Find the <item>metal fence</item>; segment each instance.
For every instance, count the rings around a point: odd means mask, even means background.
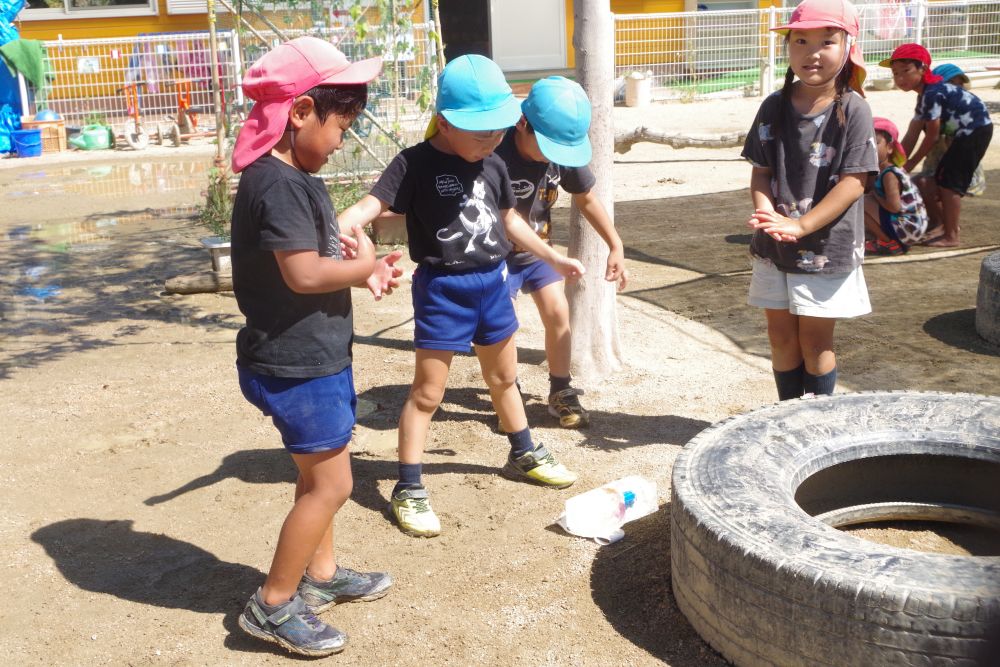
[[[794,7],[649,14],[619,14],[615,16],[615,73],[619,79],[632,72],[651,73],[654,99],[691,99],[711,97],[757,96],[774,90],[782,82],[787,65],[783,38],[768,30],[789,19]],[[903,42],[918,42],[927,47],[936,62],[953,62],[970,73],[1000,67],[1000,2],[988,0],[934,2],[882,0],[878,2],[856,2],[861,18],[860,46],[867,62],[869,81],[891,80],[891,71],[876,64]]]
[[[46,106],[58,112],[71,127],[97,121],[110,124],[119,134],[137,107],[143,124],[149,132],[158,125],[176,120],[179,93],[199,116],[198,129],[212,130],[215,125],[214,102],[211,90],[211,73],[207,32],[149,34],[130,37],[83,40],[52,40],[44,42],[53,75],[44,90],[35,91],[27,108],[33,111]],[[234,32],[218,32],[219,75],[224,96],[235,98],[239,89],[240,53]]]

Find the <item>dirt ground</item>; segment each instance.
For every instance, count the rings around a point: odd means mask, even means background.
[[[243,400],[235,383],[234,337],[242,321],[231,294],[164,295],[164,279],[209,268],[198,238],[208,235],[190,216],[210,164],[211,146],[119,154],[97,163],[89,156],[0,161],[0,243],[7,259],[0,275],[0,389],[2,539],[7,567],[1,568],[0,650],[13,664],[212,665],[288,663],[298,658],[241,635],[235,621],[246,599],[261,581],[291,497],[295,473],[270,424]],[[396,582],[391,595],[373,603],[338,606],[324,617],[351,635],[348,651],[329,660],[348,665],[443,664],[715,666],[725,662],[700,639],[677,609],[670,592],[669,500],[671,463],[688,440],[712,422],[775,401],[761,314],[746,307],[748,168],[735,149],[695,151],[641,144],[615,161],[616,214],[634,277],[618,304],[625,368],[610,379],[584,386],[594,425],[586,431],[561,431],[545,414],[546,375],[540,323],[529,299],[519,300],[521,375],[534,434],[582,477],[576,488],[560,492],[517,484],[499,477],[507,442],[490,429],[494,417],[473,356],[457,357],[443,407],[433,422],[424,469],[445,532],[436,540],[403,536],[386,518],[385,507],[395,476],[395,426],[412,374],[412,314],[406,289],[377,303],[356,291],[355,375],[365,409],[353,448],[355,491],[337,520],[338,559],[348,567],[391,570]],[[977,338],[971,323],[980,261],[1000,244],[1000,144],[987,154],[988,195],[966,202],[961,250],[918,249],[904,257],[865,263],[875,313],[837,326],[842,390],[907,388],[996,394],[1000,385],[1000,350]],[[566,497],[631,473],[657,482],[662,511],[627,525],[625,540],[606,547],[566,535],[553,525]],[[759,99],[614,110],[619,128],[646,125],[694,134],[746,129]],[[879,528],[864,535],[914,548],[993,554],[995,546],[915,527]],[[894,92],[869,95],[874,110],[904,126],[914,99]],[[987,100],[1000,101],[1000,91],[976,90]],[[565,209],[560,209],[557,228],[565,232]]]

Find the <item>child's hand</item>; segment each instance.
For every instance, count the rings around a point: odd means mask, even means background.
[[[772,210],[758,209],[749,217],[748,224],[751,228],[761,230],[779,242],[795,242],[801,237],[807,234],[798,219],[783,216]]]
[[[343,234],[340,234],[339,238],[340,240],[341,254],[344,259],[350,260],[356,258],[357,241],[354,237]]]
[[[364,225],[356,224],[352,226],[353,241],[356,245],[354,252],[354,259],[375,261],[375,248],[373,243],[364,230]]]
[[[605,278],[608,282],[618,282],[618,291],[624,290],[628,281],[629,275],[625,267],[623,252],[619,250],[609,253]]]
[[[403,255],[402,250],[395,250],[377,261],[373,272],[366,281],[366,285],[372,293],[376,301],[380,300],[384,295],[389,295],[399,284],[398,279],[404,271],[394,265]]]
[[[580,261],[574,258],[567,257],[560,255],[557,264],[553,267],[569,281],[573,281],[577,280],[585,274],[586,270]]]

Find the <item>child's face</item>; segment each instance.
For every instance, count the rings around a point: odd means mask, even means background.
[[[887,162],[891,154],[892,148],[890,144],[886,141],[885,135],[881,132],[875,132],[875,140],[878,159],[880,164]]]
[[[522,116],[516,126],[516,135],[515,140],[517,149],[523,158],[531,161],[548,163],[549,161],[543,154],[538,144],[535,133],[528,129],[527,120]]]
[[[470,163],[481,161],[491,154],[501,141],[505,133],[506,129],[475,131],[462,130],[452,125],[442,116],[438,116],[438,130],[442,137],[447,143],[449,148],[460,157]]]
[[[329,114],[325,121],[321,121],[315,110],[312,99],[305,96],[296,101],[290,114],[290,119],[294,132],[293,139],[294,157],[301,169],[311,173],[317,173],[326,163],[330,155],[342,147],[344,134],[355,120],[354,116],[345,116],[333,113]]]
[[[908,92],[914,90],[921,83],[923,75],[923,67],[917,65],[912,61],[892,61],[891,67],[895,84],[901,91]]]
[[[805,30],[791,30],[788,37],[788,50],[790,67],[799,79],[810,86],[815,86],[832,83],[842,68],[847,47],[846,32],[832,28],[817,28]]]

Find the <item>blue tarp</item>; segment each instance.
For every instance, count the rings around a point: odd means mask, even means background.
[[[20,128],[20,120],[21,110],[19,89],[16,76],[12,76],[6,67],[0,67],[0,152],[11,152],[10,130]],[[19,38],[19,34],[13,23],[15,18],[24,6],[26,0],[0,0],[0,45]]]

